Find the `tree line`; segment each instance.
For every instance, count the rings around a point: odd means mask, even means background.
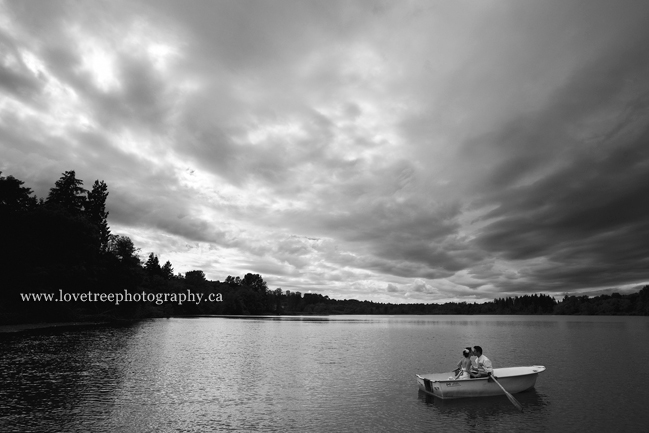
[[[72,321],[90,320],[117,321],[151,317],[215,314],[224,315],[297,314],[598,314],[649,315],[649,285],[635,294],[623,295],[617,293],[590,298],[586,296],[565,296],[560,302],[545,294],[501,298],[487,303],[396,304],[354,300],[336,300],[320,294],[269,288],[261,275],[249,273],[243,276],[229,276],[223,281],[209,281],[202,270],[192,270],[184,274],[174,273],[173,265],[167,260],[163,265],[155,253],[150,253],[144,262],[140,257],[140,252],[129,237],[111,233],[107,220],[109,213],[106,206],[108,187],[104,181],[96,180],[88,190],[73,171],[66,171],[54,184],[46,198],[37,198],[24,182],[12,176],[0,176],[0,262],[3,268],[0,278],[0,323]],[[179,303],[126,302],[116,305],[106,302],[71,302],[23,301],[20,293],[113,293],[118,292],[164,294],[188,292],[221,295],[223,302]]]
[[[403,314],[428,315],[541,315],[545,314],[570,315],[649,315],[649,286],[645,286],[639,292],[626,295],[616,293],[594,297],[582,296],[564,296],[559,302],[549,295],[539,294],[518,296],[496,299],[490,302],[481,303],[449,302],[443,304],[431,303],[397,304],[352,300],[334,300],[319,294],[304,294],[302,300],[296,303],[282,302],[287,307],[280,312],[304,314],[386,314],[390,315]]]

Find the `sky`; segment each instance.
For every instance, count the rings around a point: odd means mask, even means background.
[[[566,294],[630,293],[649,283],[649,30],[649,1],[393,0],[62,1],[0,0],[0,172],[20,179],[39,197],[45,197],[64,171],[73,170],[88,189],[96,179],[107,182],[110,232],[131,237],[143,260],[153,251],[162,263],[170,260],[176,273],[202,269],[211,281],[253,273],[262,275],[270,288],[389,303],[478,302],[542,292],[560,299]]]

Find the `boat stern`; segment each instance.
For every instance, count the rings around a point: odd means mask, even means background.
[[[459,381],[450,380],[449,382],[448,377],[453,377],[453,372],[447,372],[449,373],[436,374],[416,375],[419,389],[423,391],[428,394],[441,398],[445,398],[444,394],[443,385],[451,383],[456,383]]]
[[[433,385],[434,382],[427,378],[419,375],[417,375],[417,380],[419,389],[430,395],[436,395],[434,391],[435,389]]]

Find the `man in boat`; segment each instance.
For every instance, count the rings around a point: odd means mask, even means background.
[[[484,355],[481,347],[479,346],[473,346],[473,353],[476,357],[473,361],[470,377],[473,378],[487,377],[493,374],[493,367],[491,361]]]

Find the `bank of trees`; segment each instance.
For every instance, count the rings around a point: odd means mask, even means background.
[[[148,317],[200,314],[258,314],[281,311],[282,306],[274,295],[281,292],[281,288],[272,292],[259,274],[247,274],[242,277],[228,277],[225,282],[207,280],[202,270],[195,270],[176,275],[169,260],[162,265],[156,253],[150,253],[144,262],[140,257],[140,252],[129,237],[111,233],[107,220],[109,213],[106,206],[108,187],[104,181],[96,180],[90,189],[86,189],[82,180],[76,177],[75,171],[66,171],[54,184],[46,198],[37,198],[24,182],[12,176],[0,176],[0,261],[2,268],[0,275],[0,323],[94,320],[120,321]],[[153,295],[199,293],[204,297],[202,302],[123,302],[116,306],[114,302],[91,302],[81,299],[63,302],[51,300],[25,300],[23,296],[29,293],[54,295],[52,299],[59,299],[61,293],[115,294],[125,292],[132,294],[145,293]],[[208,302],[204,300],[211,294],[220,296],[221,302]]]
[[[602,295],[594,297],[580,296],[570,296],[566,295],[561,302],[557,304],[554,313],[564,315],[649,315],[649,286],[645,286],[638,292],[625,295],[617,293],[613,293],[610,295]]]
[[[233,315],[248,314],[420,314],[600,314],[649,315],[649,286],[631,295],[614,294],[591,298],[584,296],[566,296],[559,302],[549,295],[539,294],[502,298],[487,303],[395,304],[353,300],[334,300],[325,295],[269,288],[261,275],[249,273],[243,276],[229,276],[223,281],[209,281],[201,270],[192,270],[184,274],[174,273],[173,265],[167,260],[163,265],[155,253],[150,253],[145,261],[141,260],[139,250],[127,236],[112,234],[107,221],[107,207],[108,187],[105,182],[96,180],[88,191],[74,171],[66,171],[50,190],[46,198],[37,199],[24,182],[12,176],[0,176],[0,261],[2,268],[0,275],[0,324],[37,321],[126,320],[148,317],[212,314]],[[174,302],[124,302],[119,305],[109,302],[79,302],[24,301],[20,293],[100,293],[110,294],[124,291],[131,293],[168,294],[201,293],[204,300],[199,303],[188,301],[181,304]],[[222,302],[204,301],[211,294],[221,296]]]
[[[284,306],[282,313],[307,314],[416,314],[424,315],[433,314],[474,315],[504,314],[523,315],[556,314],[623,315],[649,315],[649,286],[646,286],[637,293],[626,295],[616,293],[590,298],[586,296],[566,296],[559,302],[549,295],[538,294],[500,298],[490,302],[480,303],[452,302],[441,304],[431,303],[403,304],[380,303],[369,301],[347,300],[335,300],[319,294],[305,294],[298,299],[286,299],[281,301]]]
[[[0,318],[3,322],[30,321],[76,320],[85,316],[99,316],[104,312],[105,306],[94,304],[79,305],[75,303],[23,301],[19,293],[35,293],[84,292],[91,291],[107,293],[118,287],[134,289],[138,286],[140,277],[140,266],[137,250],[129,238],[117,235],[111,235],[107,220],[106,200],[108,195],[108,187],[104,181],[95,181],[90,190],[84,188],[83,181],[77,178],[75,171],[66,171],[50,190],[46,198],[37,199],[30,188],[24,186],[24,182],[12,176],[0,176],[0,262],[3,270],[0,276]],[[126,313],[120,310],[119,315]]]

